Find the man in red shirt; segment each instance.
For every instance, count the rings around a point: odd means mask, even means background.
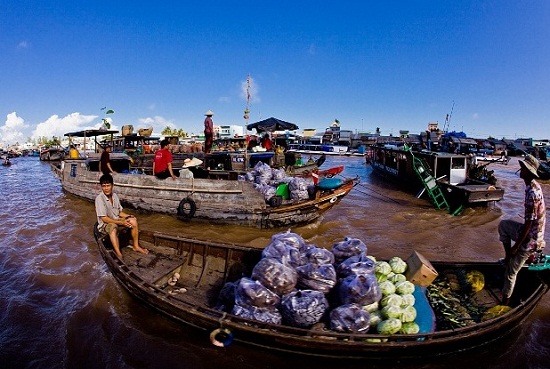
[[[165,179],[169,177],[173,179],[179,176],[179,171],[174,171],[172,167],[172,156],[168,148],[169,144],[168,140],[162,140],[161,143],[161,148],[155,154],[153,165],[153,172],[156,177],[160,179]]]

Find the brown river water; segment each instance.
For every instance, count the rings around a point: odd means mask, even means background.
[[[441,359],[416,362],[385,363],[364,361],[345,361],[307,358],[251,348],[238,343],[222,349],[211,345],[205,333],[179,324],[142,305],[128,294],[113,278],[99,254],[91,231],[96,218],[93,204],[64,193],[48,162],[41,162],[36,158],[15,158],[12,167],[0,167],[0,183],[4,196],[0,198],[0,355],[1,368],[251,368],[432,368],[550,368],[550,294],[546,295],[530,318],[508,338],[476,350]],[[345,176],[359,176],[362,182],[318,223],[291,229],[313,244],[328,248],[347,236],[361,238],[367,244],[369,254],[385,260],[393,256],[408,257],[414,249],[432,260],[496,260],[504,255],[497,234],[498,221],[505,216],[519,218],[523,211],[523,182],[516,173],[519,166],[516,157],[508,165],[490,164],[506,194],[503,200],[486,208],[467,209],[460,217],[433,208],[424,197],[419,199],[371,174],[371,169],[362,158],[330,157],[323,166],[346,165]],[[266,230],[180,221],[168,215],[138,214],[142,229],[175,232],[203,239],[211,239],[264,247],[269,243],[272,235],[286,229]],[[550,201],[550,184],[543,184],[548,205]],[[547,226],[546,239],[550,244],[550,231]]]

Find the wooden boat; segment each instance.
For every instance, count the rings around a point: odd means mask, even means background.
[[[372,156],[366,160],[371,164],[374,172],[397,181],[401,184],[417,191],[421,190],[423,186],[413,166],[412,155],[422,159],[428,166],[437,182],[441,187],[449,205],[454,208],[465,206],[486,205],[490,202],[502,200],[504,193],[504,189],[498,186],[468,177],[470,163],[467,155],[422,150],[413,152],[405,150],[403,146],[388,145],[373,147]]]
[[[217,301],[221,289],[225,284],[251,275],[251,271],[261,257],[262,250],[238,245],[205,241],[156,232],[140,231],[140,243],[150,251],[148,255],[139,254],[128,248],[123,248],[123,262],[116,257],[108,239],[103,239],[94,226],[96,239],[101,254],[116,280],[132,295],[159,312],[175,320],[206,332],[196,338],[207,343],[209,334],[213,344],[220,346],[228,345],[231,340],[264,349],[296,354],[343,359],[389,359],[393,360],[424,359],[468,350],[499,340],[514,331],[535,308],[544,294],[548,291],[549,270],[533,271],[523,268],[518,277],[509,312],[484,320],[477,316],[474,323],[463,327],[413,334],[384,335],[376,333],[340,333],[319,326],[309,329],[260,322],[233,315],[220,309]],[[483,273],[485,280],[483,290],[475,294],[480,303],[487,308],[498,304],[497,294],[501,287],[504,269],[499,263],[465,263],[432,262],[433,267],[440,273],[436,280],[442,276],[444,271],[463,271],[476,270]]]
[[[120,198],[124,207],[144,211],[170,214],[186,220],[201,220],[218,223],[252,226],[263,228],[283,227],[314,222],[326,211],[339,203],[352,189],[358,182],[357,178],[344,180],[331,188],[311,185],[308,190],[308,195],[301,200],[295,199],[284,199],[275,195],[268,203],[252,182],[237,179],[237,173],[220,170],[203,171],[207,178],[183,178],[161,180],[152,175],[132,174],[130,170],[129,159],[125,154],[111,154],[111,164],[116,172],[113,176],[116,191]],[[94,201],[100,190],[98,183],[100,175],[98,171],[99,154],[89,156],[87,160],[67,159],[52,168],[60,180],[63,188],[67,192]]]
[[[341,145],[325,144],[290,144],[287,151],[293,153],[297,153],[309,155],[323,154],[327,155],[348,156],[359,156],[361,157],[365,155],[358,152],[354,152],[350,151],[348,146]]]
[[[65,150],[62,148],[47,148],[40,151],[39,157],[41,161],[56,161],[63,160],[65,156]]]

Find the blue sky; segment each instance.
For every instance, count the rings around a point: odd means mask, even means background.
[[[252,79],[250,123],[273,116],[296,124],[301,128],[316,128],[321,132],[336,118],[344,129],[373,132],[378,126],[384,135],[406,130],[416,133],[425,130],[429,121],[438,121],[443,129],[446,114],[452,112],[449,130],[463,131],[474,137],[519,137],[550,138],[550,2],[545,0],[521,1],[308,1],[129,1],[1,0],[0,8],[0,143],[24,142],[30,137],[62,135],[67,132],[99,126],[106,107],[115,111],[110,117],[115,128],[131,123],[135,129],[151,126],[157,134],[167,126],[199,134],[206,110],[214,110],[214,125],[244,125],[243,113],[246,103],[244,88],[247,75]]]

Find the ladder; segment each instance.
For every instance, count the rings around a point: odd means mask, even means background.
[[[430,170],[426,162],[422,159],[415,156],[407,145],[405,145],[405,150],[409,152],[413,160],[412,164],[415,172],[421,181],[433,204],[439,209],[449,209],[449,206],[444,196],[443,192],[437,182],[436,178],[432,175]]]

